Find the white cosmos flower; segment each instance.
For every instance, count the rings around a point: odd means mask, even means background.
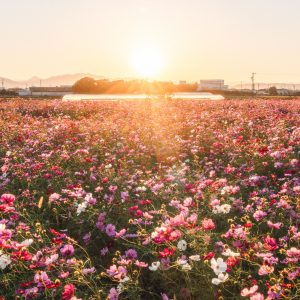
[[[54,254],[50,256],[51,257],[46,258],[45,263],[47,266],[53,263],[59,258],[58,254]]]
[[[119,283],[117,287],[117,289],[118,293],[122,293],[123,292],[125,287],[123,283]]]
[[[93,197],[92,193],[87,193],[84,200],[87,202],[89,202]]]
[[[222,255],[229,257],[236,257],[240,256],[240,253],[233,252],[231,249],[227,248],[223,253],[222,251]]]
[[[230,212],[231,206],[228,204],[224,204],[220,206],[221,205],[218,205],[214,206],[212,212],[215,214],[228,214]]]
[[[81,215],[80,214],[86,210],[87,206],[87,202],[82,202],[84,203],[79,204],[77,208],[77,216]]]
[[[143,192],[147,190],[148,189],[144,186],[140,186],[136,188],[136,192]]]
[[[184,240],[180,240],[177,245],[178,250],[183,251],[185,251],[187,248],[187,242]]]
[[[0,269],[4,270],[11,262],[10,256],[5,254],[2,254],[2,252],[0,252]]]
[[[214,258],[212,258],[211,261],[211,267],[215,273],[217,275],[218,275],[223,272],[225,272],[227,268],[227,264],[224,262],[222,258],[218,258],[217,260]]]
[[[22,247],[28,247],[33,243],[33,239],[27,239],[23,241],[20,245]]]
[[[226,272],[226,274],[220,273],[217,278],[213,278],[212,280],[212,284],[217,285],[221,284],[219,283],[224,283],[226,280],[227,282],[227,280],[229,276]]]
[[[119,281],[122,283],[124,283],[130,281],[130,278],[127,276],[124,277],[124,278]]]
[[[158,260],[157,262],[153,262],[149,268],[149,270],[154,271],[158,271],[156,270],[160,267],[160,263]]]
[[[187,264],[182,265],[182,270],[187,271],[191,270],[192,268],[190,264],[186,263]]]
[[[222,213],[227,214],[230,212],[231,206],[228,204],[225,204],[221,205],[221,207]]]
[[[193,255],[189,257],[190,260],[195,261],[200,261],[200,255]]]

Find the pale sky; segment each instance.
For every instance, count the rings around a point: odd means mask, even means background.
[[[134,57],[140,48],[151,46],[159,54],[161,66],[156,78],[160,80],[184,80],[195,81],[201,79],[223,78],[228,82],[248,81],[252,72],[256,72],[258,81],[273,82],[300,82],[300,39],[299,35],[300,25],[300,0],[152,0],[0,0],[0,76],[16,79],[26,79],[33,76],[47,77],[60,74],[86,72],[113,78],[128,77],[137,77],[137,71],[134,65]]]

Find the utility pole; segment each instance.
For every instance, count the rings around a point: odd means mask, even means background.
[[[252,91],[254,95],[255,92],[255,77],[256,73],[252,73],[251,79],[252,81]]]
[[[2,90],[4,90],[4,80],[5,79],[1,78]]]

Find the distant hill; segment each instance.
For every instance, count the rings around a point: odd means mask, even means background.
[[[5,88],[24,88],[32,86],[40,86],[40,82],[42,86],[53,86],[72,85],[77,81],[82,78],[85,77],[91,77],[97,80],[102,79],[106,78],[105,77],[97,75],[86,73],[78,73],[76,74],[69,74],[53,76],[48,78],[40,78],[35,76],[27,80],[23,80],[19,81],[6,78],[0,76],[0,89],[2,86],[2,78],[3,80],[3,84]]]

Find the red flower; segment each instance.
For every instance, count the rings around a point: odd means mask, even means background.
[[[159,253],[159,257],[163,258],[168,257],[173,255],[175,251],[175,248],[164,248],[162,252],[161,250]]]
[[[14,259],[18,259],[22,261],[27,261],[31,260],[32,256],[27,250],[21,250],[19,251],[14,252],[11,254],[11,258]]]
[[[202,258],[204,259],[202,260],[210,260],[216,255],[212,252],[210,252]]]
[[[102,179],[102,183],[104,183],[104,184],[109,182],[109,179],[106,177]]]
[[[15,196],[11,194],[3,194],[0,198],[1,202],[3,202],[11,206],[11,204],[12,206],[15,200]]]
[[[227,272],[230,272],[233,267],[239,263],[239,260],[237,258],[233,257],[229,257],[226,261],[227,265]]]
[[[75,289],[74,285],[72,284],[68,284],[64,286],[64,290],[62,294],[62,299],[65,300],[69,300],[73,297]]]

